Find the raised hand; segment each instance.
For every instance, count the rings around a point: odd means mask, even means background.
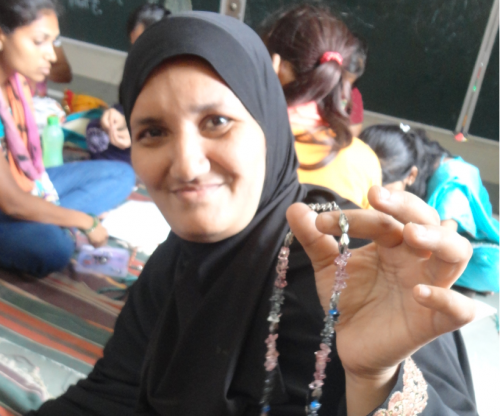
[[[349,233],[351,237],[371,239],[373,243],[353,251],[347,267],[350,278],[341,296],[339,307],[341,318],[336,328],[336,341],[338,353],[346,372],[349,411],[349,386],[360,394],[367,389],[376,393],[375,402],[390,392],[398,366],[406,358],[421,347],[443,333],[455,330],[473,319],[475,306],[471,300],[449,289],[465,268],[472,253],[470,243],[452,230],[442,227],[436,211],[414,195],[403,192],[391,192],[379,187],[373,187],[369,193],[369,202],[376,210],[361,210],[345,211],[350,223]],[[333,262],[338,252],[337,244],[331,235],[340,235],[339,212],[316,214],[303,204],[296,204],[287,211],[287,217],[293,231],[310,258],[315,272],[317,289],[323,308],[327,309],[336,267]]]

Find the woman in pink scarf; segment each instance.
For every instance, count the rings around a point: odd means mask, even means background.
[[[66,228],[77,228],[83,231],[93,245],[98,246],[106,242],[107,234],[96,216],[114,207],[130,193],[135,177],[131,168],[127,164],[116,162],[80,162],[47,169],[43,166],[40,140],[34,119],[30,94],[26,78],[39,82],[47,76],[55,60],[54,43],[59,35],[56,0],[3,0],[0,4],[0,267],[26,272],[41,277],[66,266],[74,250],[74,242]]]

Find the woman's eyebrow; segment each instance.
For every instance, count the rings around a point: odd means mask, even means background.
[[[190,106],[189,108],[189,112],[194,113],[203,113],[212,111],[216,109],[220,111],[222,108],[226,107],[226,103],[222,100],[221,101],[204,104]]]
[[[162,119],[158,117],[144,117],[133,121],[131,124],[132,125],[137,125],[141,126],[145,125],[158,124],[162,122]]]

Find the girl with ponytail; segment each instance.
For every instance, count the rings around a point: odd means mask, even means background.
[[[369,208],[367,193],[371,186],[381,184],[381,168],[376,156],[370,148],[356,138],[353,138],[349,129],[349,112],[351,96],[351,83],[342,75],[355,57],[359,41],[344,24],[325,9],[309,5],[301,5],[279,13],[264,28],[262,37],[273,59],[273,65],[283,87],[289,110],[290,123],[296,140],[296,149],[300,164],[298,172],[299,181],[323,186],[329,188],[362,207]]]

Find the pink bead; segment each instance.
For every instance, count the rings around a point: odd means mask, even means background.
[[[347,259],[343,258],[343,255],[339,255],[334,261],[334,264],[338,266],[339,267],[345,267],[347,264]]]
[[[335,273],[337,280],[344,280],[349,278],[349,277],[348,273],[344,270],[337,270]]]
[[[267,371],[271,371],[276,367],[279,354],[276,348],[276,339],[278,338],[278,334],[270,334],[265,341],[267,345],[266,361],[264,365],[266,370]]]
[[[280,279],[276,279],[275,284],[275,286],[281,289],[284,289],[287,285],[287,284],[286,280]]]
[[[339,292],[346,288],[347,286],[347,284],[342,280],[337,280],[339,281],[335,281],[333,288],[334,291]]]

